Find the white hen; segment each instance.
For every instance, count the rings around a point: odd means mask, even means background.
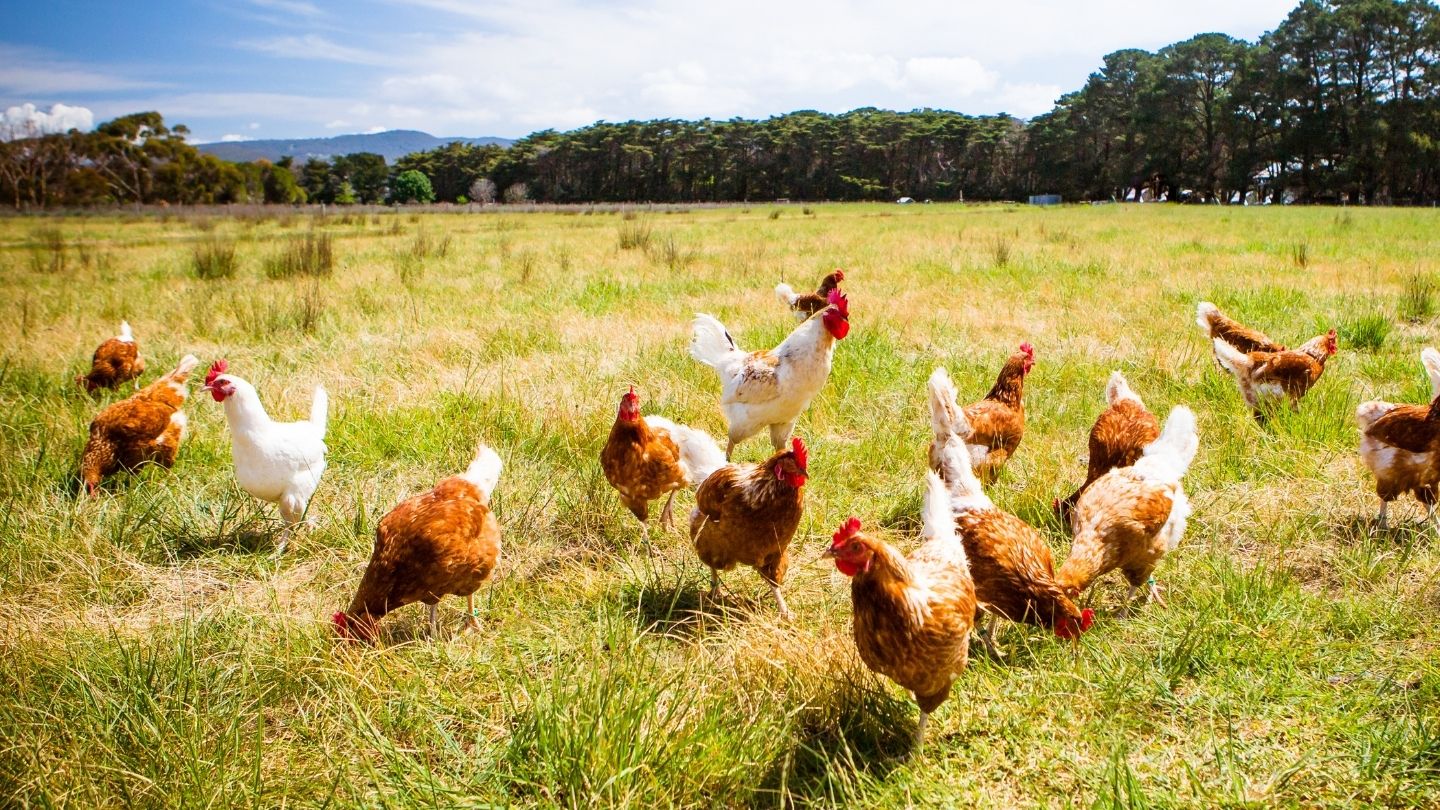
[[[726,459],[730,460],[735,445],[769,427],[773,447],[778,451],[785,448],[797,419],[824,385],[830,372],[835,342],[848,334],[848,300],[836,289],[831,292],[828,307],[796,328],[778,347],[769,351],[747,352],[737,346],[722,323],[710,315],[696,314],[690,353],[693,358],[715,369],[722,384],[721,407],[729,426]]]
[[[317,386],[314,392],[309,420],[285,423],[274,421],[266,412],[253,385],[241,378],[226,373],[227,363],[222,359],[213,365],[201,390],[210,392],[213,398],[224,405],[226,419],[230,429],[236,478],[241,488],[257,499],[277,504],[287,526],[280,538],[276,553],[283,553],[291,528],[305,518],[310,499],[316,490],[326,466],[324,439],[327,425],[328,397],[323,388]]]

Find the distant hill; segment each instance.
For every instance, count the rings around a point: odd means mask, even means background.
[[[196,145],[199,150],[230,161],[249,162],[261,159],[276,161],[286,156],[293,156],[298,163],[312,157],[325,158],[362,152],[371,152],[383,155],[388,163],[413,152],[432,150],[452,142],[460,142],[477,146],[493,144],[508,148],[514,140],[495,137],[464,138],[460,137],[437,137],[424,132],[409,130],[391,130],[372,134],[352,134],[323,138],[259,140],[209,143]]]

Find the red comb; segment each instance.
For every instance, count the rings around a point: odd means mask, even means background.
[[[213,383],[216,378],[221,374],[225,373],[228,369],[228,362],[224,359],[219,359],[213,363],[206,378],[205,382],[207,385]]]
[[[844,279],[844,271],[837,269],[834,274],[836,282],[842,282]]]
[[[332,617],[332,622],[336,628],[338,634],[342,637],[349,638],[348,625],[348,616],[342,611],[337,611]]]
[[[1028,342],[1022,342],[1019,347],[1019,351],[1025,354],[1033,359],[1034,353],[1033,346]]]
[[[843,316],[848,317],[848,298],[837,288],[831,291],[828,296],[828,303],[835,306]]]
[[[1081,619],[1080,628],[1082,632],[1087,631],[1092,627],[1094,620],[1094,610],[1086,607],[1081,614]]]
[[[858,534],[861,528],[861,521],[856,517],[852,516],[846,520],[832,536],[832,545],[838,545]]]
[[[628,398],[637,398],[637,395],[635,393],[634,386],[630,384],[629,388],[628,393],[624,396]]]
[[[792,440],[792,453],[797,464],[803,472],[808,469],[808,454],[807,449],[802,439],[797,437]]]

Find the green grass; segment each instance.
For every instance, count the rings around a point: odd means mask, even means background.
[[[744,207],[636,215],[586,209],[525,215],[100,217],[0,221],[0,314],[12,327],[0,371],[0,805],[69,806],[1033,806],[1104,807],[1435,806],[1440,800],[1437,540],[1409,501],[1392,509],[1393,530],[1375,531],[1373,484],[1355,454],[1354,405],[1367,398],[1420,403],[1429,396],[1418,353],[1436,342],[1432,283],[1415,261],[1433,254],[1435,211],[1279,208],[812,205],[808,213]],[[818,557],[836,523],[854,513],[908,549],[914,543],[928,427],[923,384],[936,363],[947,365],[966,399],[982,396],[1004,357],[1023,339],[1036,345],[1025,440],[991,497],[1044,529],[1061,560],[1069,544],[1048,508],[1083,477],[1085,440],[1111,369],[1121,369],[1155,412],[1186,402],[1199,416],[1202,449],[1186,481],[1196,510],[1182,548],[1159,567],[1169,603],[1117,619],[1124,586],[1109,578],[1094,595],[1099,620],[1076,654],[1045,634],[1008,626],[1004,663],[979,653],[931,724],[925,753],[904,758],[917,713],[907,694],[863,668],[849,639],[849,585]],[[754,572],[729,573],[726,610],[699,610],[708,575],[681,532],[653,534],[653,555],[599,472],[597,458],[622,390],[635,383],[646,410],[723,434],[715,376],[686,355],[692,313],[715,313],[744,348],[774,346],[794,325],[770,291],[781,278],[803,289],[844,267],[854,327],[798,430],[812,446],[811,482],[786,592],[798,621],[784,626]],[[152,381],[186,352],[229,361],[281,420],[304,416],[315,382],[331,391],[330,468],[311,509],[320,522],[272,558],[277,517],[235,487],[223,417],[208,397],[190,400],[190,434],[175,469],[114,478],[93,501],[75,498],[75,465],[97,403],[71,382],[121,317],[132,322]],[[479,597],[485,629],[429,643],[418,606],[387,617],[379,649],[337,646],[327,620],[354,592],[379,519],[398,501],[464,466],[478,436],[498,447],[507,464],[494,504],[505,531],[502,567]],[[1256,425],[1192,322],[1201,299],[1293,346],[1335,326],[1342,350],[1300,409]],[[191,257],[215,241],[257,258],[200,280]],[[461,604],[443,602],[446,627],[459,627]],[[745,461],[765,454],[758,437],[738,450]]]

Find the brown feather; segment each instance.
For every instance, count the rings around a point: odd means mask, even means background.
[[[387,613],[418,601],[432,606],[448,595],[470,596],[492,575],[501,551],[499,524],[488,505],[488,496],[464,477],[454,476],[440,481],[432,490],[409,498],[394,508],[378,523],[372,556],[352,602],[346,612],[362,638],[373,639],[375,624]]]
[[[690,535],[701,561],[716,571],[726,571],[739,564],[755,567],[767,583],[782,585],[788,567],[788,549],[803,512],[803,488],[796,488],[778,479],[774,473],[776,466],[798,471],[790,451],[781,451],[762,464],[727,465],[713,472],[696,491],[696,507],[691,516]]]
[[[1079,498],[1090,485],[1112,469],[1131,466],[1142,456],[1144,447],[1157,439],[1160,434],[1159,420],[1141,404],[1132,399],[1122,399],[1101,413],[1089,433],[1087,478],[1076,491],[1058,504],[1062,519],[1068,526],[1070,514]]]
[[[124,341],[117,338],[110,338],[97,347],[92,358],[92,366],[89,372],[79,379],[81,383],[91,394],[99,388],[114,389],[119,385],[139,377],[145,369],[145,363],[139,356],[137,344],[132,341]]]
[[[101,410],[91,422],[86,446],[82,453],[80,469],[82,481],[89,487],[94,488],[105,478],[121,469],[132,470],[147,462],[168,468],[174,464],[183,434],[183,425],[174,417],[182,408],[188,394],[185,384],[188,374],[172,372],[128,398],[112,404]]]
[[[976,606],[975,587],[964,567],[941,565],[925,558],[923,545],[907,558],[883,541],[860,535],[856,537],[873,551],[872,566],[852,578],[853,635],[860,657],[871,670],[886,676],[914,694],[923,712],[932,712],[947,698],[954,680],[965,670],[968,662],[969,638],[974,622]],[[925,588],[924,614],[918,615],[906,592],[915,588],[921,578]]]

